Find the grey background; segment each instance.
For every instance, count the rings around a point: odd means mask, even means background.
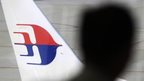
[[[82,60],[84,59],[81,56],[82,53],[80,48],[79,45],[79,37],[78,37],[80,30],[79,22],[81,15],[82,10],[86,8],[91,7],[95,5],[99,5],[99,4],[104,2],[107,0],[35,0],[36,3],[41,10],[55,28],[61,35],[68,44],[72,49],[81,61]],[[127,68],[124,72],[120,77],[127,80],[128,81],[144,81],[144,23],[143,25],[144,17],[144,1],[140,0],[110,0],[112,1],[126,4],[127,5],[131,8],[133,12],[136,17],[137,23],[136,34],[134,44],[133,58],[129,64]],[[0,81],[21,81],[20,76],[17,65],[13,50],[12,48],[10,39],[5,21],[1,5],[0,3]]]

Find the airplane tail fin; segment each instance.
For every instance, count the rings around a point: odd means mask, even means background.
[[[82,64],[74,54],[58,33],[57,33],[53,27],[41,12],[32,0],[1,0],[2,5],[6,21],[11,39],[15,54],[19,69],[22,81],[50,81],[62,81],[67,80],[75,76],[81,71],[83,66]]]

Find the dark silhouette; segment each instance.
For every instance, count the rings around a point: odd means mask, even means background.
[[[123,5],[113,4],[106,4],[103,6],[101,6],[94,9],[89,9],[85,11],[83,16],[82,17],[82,21],[81,25],[82,29],[81,34],[81,44],[84,54],[85,60],[85,64],[86,66],[84,70],[81,74],[80,76],[76,77],[77,78],[72,81],[114,81],[116,77],[118,77],[120,74],[124,69],[130,58],[131,54],[133,40],[134,34],[134,26],[135,26],[132,14],[131,15],[130,9]]]

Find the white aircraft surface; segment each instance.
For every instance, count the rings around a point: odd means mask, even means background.
[[[11,39],[15,54],[19,69],[22,81],[66,81],[71,78],[77,75],[82,70],[83,66],[83,65],[78,59],[72,51],[61,37],[56,31],[34,3],[33,0],[1,0],[2,5],[4,12],[5,17]]]

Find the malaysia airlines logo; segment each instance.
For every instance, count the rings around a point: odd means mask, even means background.
[[[52,62],[54,59],[56,55],[56,51],[57,49],[60,45],[56,43],[52,37],[47,30],[46,30],[40,26],[32,24],[17,24],[17,26],[21,26],[32,27],[35,35],[36,42],[37,43],[33,44],[30,39],[30,35],[26,32],[13,32],[16,34],[22,34],[24,38],[24,41],[26,42],[22,43],[14,43],[17,45],[25,45],[27,49],[28,54],[26,55],[21,54],[20,56],[30,57],[34,56],[34,53],[32,48],[33,46],[37,46],[37,48],[38,48],[41,60],[41,63],[28,63],[26,64],[39,65],[46,65]]]

